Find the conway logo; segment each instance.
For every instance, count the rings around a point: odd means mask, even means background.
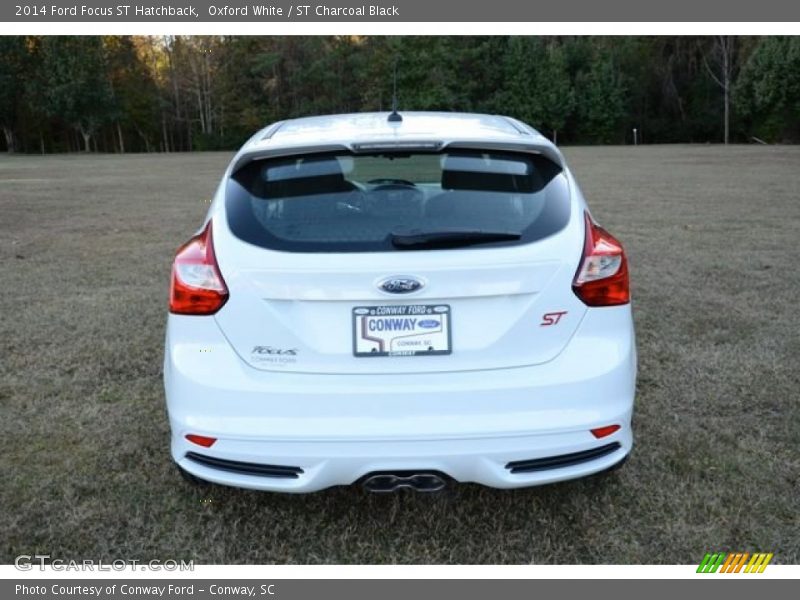
[[[746,552],[728,553],[706,553],[703,559],[697,569],[696,573],[737,573],[741,572],[746,573],[763,573],[768,564],[773,557],[773,553],[755,553],[751,554]]]

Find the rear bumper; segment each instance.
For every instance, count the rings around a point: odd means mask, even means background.
[[[611,467],[627,455],[633,442],[630,424],[634,394],[636,358],[629,306],[588,310],[573,339],[559,356],[545,364],[520,368],[462,372],[394,375],[312,375],[266,372],[250,368],[233,352],[212,317],[169,316],[164,374],[168,410],[172,432],[172,457],[182,468],[202,479],[245,488],[292,492],[308,492],[357,481],[368,473],[379,471],[439,471],[459,481],[504,488],[528,486],[581,477]],[[586,462],[513,474],[507,463],[566,455],[594,449],[616,441],[620,447]],[[277,477],[225,469],[186,457],[191,452],[220,460],[300,469],[295,477]],[[218,442],[206,450],[184,439],[187,433],[216,437]],[[621,430],[599,441],[588,430],[611,424],[620,424]]]
[[[211,452],[207,450],[202,453],[223,456],[249,457],[254,461],[266,461],[279,466],[303,465],[297,477],[281,477],[245,474],[207,466],[187,457],[187,451],[197,452],[178,440],[173,443],[173,454],[180,467],[202,479],[222,484],[251,489],[290,492],[311,492],[333,486],[354,483],[369,473],[402,471],[441,472],[460,482],[473,482],[497,488],[515,488],[550,483],[582,477],[607,469],[622,460],[631,449],[631,432],[628,426],[612,437],[621,445],[618,449],[599,458],[576,465],[526,473],[513,473],[506,466],[510,459],[540,458],[563,452],[564,448],[581,448],[606,446],[606,440],[587,440],[578,435],[555,434],[551,436],[532,435],[524,437],[459,440],[388,442],[320,442],[284,443],[219,440]]]

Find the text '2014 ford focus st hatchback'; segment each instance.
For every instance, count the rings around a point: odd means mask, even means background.
[[[178,250],[172,269],[164,374],[174,459],[187,478],[261,490],[304,492],[357,483],[371,491],[438,490],[452,480],[509,489],[565,480],[607,470],[621,463],[631,450],[636,360],[626,257],[620,242],[595,223],[559,149],[533,129],[513,118],[472,114],[408,112],[310,117],[276,123],[257,133],[235,156],[225,173],[200,231]]]

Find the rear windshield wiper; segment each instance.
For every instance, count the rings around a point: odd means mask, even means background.
[[[391,233],[391,242],[397,249],[453,248],[495,242],[518,240],[522,237],[520,233],[504,231],[462,230],[438,230],[425,232],[415,231],[404,233]]]

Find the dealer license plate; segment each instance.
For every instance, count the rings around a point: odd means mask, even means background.
[[[451,322],[450,307],[446,305],[388,305],[386,306],[362,306],[353,308],[353,316],[354,356],[359,357],[445,355],[451,353]]]

